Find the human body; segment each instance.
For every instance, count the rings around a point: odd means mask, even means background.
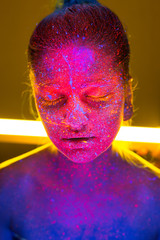
[[[31,80],[38,111],[47,133],[52,143],[57,147],[57,151],[52,151],[52,145],[25,158],[3,170],[1,176],[3,182],[2,187],[2,219],[6,219],[4,209],[9,209],[5,223],[9,233],[13,230],[22,237],[28,240],[37,239],[129,239],[153,239],[158,240],[159,228],[159,195],[159,179],[151,173],[139,168],[133,167],[123,160],[120,155],[112,150],[112,144],[123,122],[131,119],[133,111],[132,96],[132,86],[128,68],[129,56],[129,46],[123,28],[118,19],[110,10],[90,5],[97,29],[94,34],[91,30],[93,21],[81,32],[77,26],[80,22],[78,17],[84,13],[74,6],[67,9],[67,14],[63,11],[47,17],[38,25],[30,40],[28,55]],[[105,40],[99,34],[99,26],[96,22],[99,8],[102,12],[99,18],[105,19],[105,13],[108,20],[106,29],[104,33],[108,34]],[[65,23],[61,18],[61,14],[68,23],[64,25],[65,31],[61,31],[61,23]],[[89,5],[83,5],[87,15]],[[3,234],[3,238],[9,240],[11,236]],[[10,176],[10,181],[6,182],[6,176]],[[72,17],[75,25],[70,24]],[[8,199],[13,199],[12,206]],[[3,224],[2,231],[5,229]]]

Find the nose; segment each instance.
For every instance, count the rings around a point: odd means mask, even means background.
[[[73,130],[80,130],[87,124],[88,120],[88,115],[86,111],[85,110],[85,106],[84,108],[83,104],[79,98],[75,96],[73,96],[68,105],[68,108],[66,114],[65,114],[63,123],[64,123]]]

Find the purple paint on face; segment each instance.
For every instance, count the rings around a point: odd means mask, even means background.
[[[123,118],[124,98],[123,69],[116,70],[114,66],[113,57],[105,55],[103,51],[93,48],[72,45],[57,51],[58,53],[46,52],[41,61],[35,70],[36,76],[34,87],[35,95],[38,109],[43,123],[49,137],[53,143],[59,150],[63,154],[72,161],[78,163],[86,163],[92,161],[101,154],[110,150],[111,145],[119,130]]]

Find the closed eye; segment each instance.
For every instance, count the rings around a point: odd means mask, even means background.
[[[46,100],[42,98],[39,99],[39,101],[42,105],[44,107],[49,107],[54,106],[62,101],[62,99],[65,99],[62,97],[54,100]]]
[[[102,96],[98,96],[98,97],[97,96],[93,96],[87,95],[87,97],[97,98],[102,98],[106,97],[107,95]]]
[[[61,97],[57,99],[53,100],[48,100],[42,98],[42,97],[40,98],[39,99],[40,104],[41,102],[42,107],[53,107],[59,104],[62,104],[67,101],[64,101],[64,97]],[[103,96],[94,96],[86,95],[85,97],[92,102],[99,103],[105,102],[109,100],[111,100],[109,99],[113,96],[113,92],[112,94],[108,94]]]
[[[99,97],[96,96],[92,96],[88,95],[85,97],[89,98],[94,99],[93,101],[100,101],[106,100],[110,98],[113,94],[109,94],[102,96],[97,96]],[[99,100],[99,99],[100,99],[101,100]]]

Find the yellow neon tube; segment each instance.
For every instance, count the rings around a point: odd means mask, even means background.
[[[3,142],[16,142],[23,143],[36,144],[40,143],[41,144],[45,143],[49,141],[49,139],[41,121],[24,120],[6,119],[0,119],[0,141]],[[142,127],[138,127],[132,126],[128,127],[123,125],[117,135],[115,140],[120,141],[125,141],[141,143],[160,143],[160,128]]]

